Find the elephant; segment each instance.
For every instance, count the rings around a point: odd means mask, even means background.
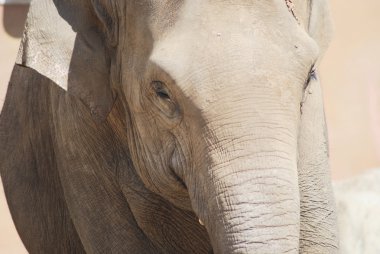
[[[8,89],[0,121],[0,169],[7,201],[19,235],[29,253],[338,253],[338,241],[335,206],[329,171],[327,135],[322,96],[317,68],[331,38],[331,22],[327,0],[266,1],[240,0],[90,0],[34,0],[31,4],[23,37]]]

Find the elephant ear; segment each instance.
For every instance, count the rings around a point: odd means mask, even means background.
[[[330,14],[329,4],[328,0],[292,0],[294,13],[299,23],[316,42],[320,49],[320,54],[321,58],[326,50],[331,40],[333,32],[332,29],[332,20]]]
[[[328,0],[310,0],[309,3],[308,27],[307,28],[309,35],[315,40],[318,45],[320,49],[320,59],[327,49],[332,38],[333,33],[332,26],[332,22]]]
[[[114,96],[112,92],[110,81],[110,52],[117,43],[116,38],[117,25],[116,25],[111,1],[91,0],[33,0],[29,11],[24,34],[17,59],[16,64],[31,68],[53,81],[64,90],[82,100],[89,108],[95,120],[101,121],[105,119],[113,106]]]

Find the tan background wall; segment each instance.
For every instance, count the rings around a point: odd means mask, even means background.
[[[342,179],[359,173],[367,169],[380,166],[380,14],[380,0],[363,0],[359,1],[345,0],[333,0],[331,4],[335,25],[335,38],[326,54],[320,70],[324,90],[327,120],[329,129],[332,173],[334,179]],[[4,99],[6,88],[17,51],[27,7],[21,6],[0,6],[0,109]],[[27,253],[17,235],[10,217],[0,183],[0,253],[15,254]]]
[[[7,5],[5,6],[0,6],[0,109],[2,107],[9,78],[17,52],[27,10],[27,5],[11,6]],[[3,189],[0,180],[0,254],[22,254],[27,253],[18,236],[11,218],[4,195]],[[1,144],[0,145],[0,149],[2,149]]]
[[[332,172],[334,179],[339,179],[356,174],[366,169],[380,166],[380,14],[380,0],[363,0],[359,1],[347,0],[330,0],[335,26],[335,37],[324,59],[321,69],[322,81],[325,97],[326,112],[329,130]]]

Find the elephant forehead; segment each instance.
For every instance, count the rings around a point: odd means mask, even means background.
[[[167,72],[187,94],[205,93],[201,90],[224,86],[237,88],[247,84],[260,83],[268,85],[288,82],[284,82],[284,76],[303,79],[318,54],[316,45],[298,25],[289,13],[285,4],[283,2],[282,11],[276,9],[274,5],[265,4],[261,6],[245,5],[215,5],[206,0],[202,4],[197,1],[192,2],[188,1],[182,7],[177,21],[165,35],[155,41],[150,60]],[[261,12],[256,8],[261,7]]]

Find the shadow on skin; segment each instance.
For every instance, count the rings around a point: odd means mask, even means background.
[[[4,5],[3,8],[3,23],[4,29],[8,35],[12,37],[19,38],[21,38],[23,32],[27,14],[29,9],[29,5],[27,4],[19,4],[15,5]]]

